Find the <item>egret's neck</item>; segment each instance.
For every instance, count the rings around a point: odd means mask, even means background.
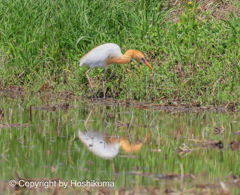
[[[119,64],[124,64],[129,63],[134,56],[134,50],[127,50],[123,56],[118,60],[120,60]]]
[[[113,64],[111,63],[121,64],[125,64],[129,63],[134,56],[135,50],[127,50],[124,55],[123,55],[120,57],[116,57],[110,58],[107,60],[107,64]]]

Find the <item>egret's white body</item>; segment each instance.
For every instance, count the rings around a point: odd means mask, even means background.
[[[80,66],[88,66],[91,68],[86,72],[86,76],[88,80],[92,90],[93,90],[93,86],[91,83],[90,78],[88,75],[89,71],[96,67],[98,68],[101,67],[105,68],[105,70],[104,75],[102,81],[103,81],[104,95],[104,99],[105,97],[105,90],[104,85],[105,81],[104,81],[107,70],[110,65],[114,63],[125,64],[130,62],[132,58],[136,59],[136,60],[145,64],[151,68],[152,69],[153,69],[151,65],[146,61],[144,56],[140,51],[134,50],[127,50],[125,54],[123,55],[120,48],[117,44],[111,43],[107,43],[96,47],[90,51],[80,59],[79,67]]]
[[[107,66],[106,62],[108,58],[118,57],[122,57],[121,49],[120,48],[117,44],[111,43],[107,43],[102,45],[101,45],[91,50],[91,51],[81,58],[80,62],[80,66],[89,66],[90,68],[99,67],[108,68],[109,64]]]

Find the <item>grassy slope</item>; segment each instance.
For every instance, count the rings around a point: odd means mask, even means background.
[[[205,104],[214,103],[219,104],[236,101],[240,93],[239,66],[240,26],[240,20],[237,15],[231,14],[226,21],[216,20],[207,10],[203,9],[203,2],[197,3],[193,1],[190,5],[185,1],[173,8],[170,1],[131,1],[117,0],[109,1],[65,0],[53,1],[2,0],[0,8],[0,70],[0,86],[5,87],[11,84],[23,85],[36,92],[39,87],[48,82],[58,90],[69,89],[74,91],[80,95],[89,95],[87,81],[85,74],[87,68],[78,66],[79,59],[92,48],[103,43],[112,42],[119,44],[124,52],[128,49],[137,49],[146,54],[147,58],[152,64],[154,68],[153,72],[136,62],[126,65],[113,65],[108,71],[109,82],[106,84],[115,97],[128,99],[149,100],[173,99],[187,102],[198,101]],[[89,75],[94,81],[95,88],[101,89],[100,80],[103,75],[104,69],[95,69]],[[173,10],[183,10],[177,15],[173,16]],[[239,3],[234,3],[235,8],[240,8]],[[216,10],[220,4],[216,4]],[[173,21],[173,17],[179,21]]]

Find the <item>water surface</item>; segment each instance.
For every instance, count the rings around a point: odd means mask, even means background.
[[[0,180],[6,181],[16,177],[16,172],[25,179],[36,178],[59,178],[67,181],[72,180],[84,180],[115,181],[115,189],[122,187],[131,188],[138,186],[157,186],[181,190],[184,184],[185,188],[190,189],[200,184],[218,184],[222,182],[231,188],[235,192],[239,192],[233,178],[239,176],[240,167],[238,144],[240,137],[237,132],[240,128],[238,113],[204,112],[182,112],[178,113],[164,112],[160,109],[138,109],[131,106],[119,106],[115,104],[102,105],[100,101],[96,102],[79,100],[67,101],[54,100],[50,102],[39,100],[14,100],[1,96],[0,108],[4,113],[4,117],[0,121],[1,141]]]

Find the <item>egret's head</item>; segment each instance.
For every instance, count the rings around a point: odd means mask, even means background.
[[[151,65],[147,62],[143,53],[139,51],[135,50],[134,51],[134,56],[133,57],[138,61],[145,64],[146,65],[152,69],[153,69]]]

